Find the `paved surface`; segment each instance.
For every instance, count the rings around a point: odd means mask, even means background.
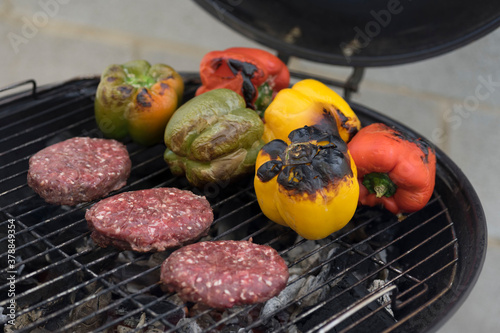
[[[473,332],[498,332],[500,328],[500,303],[498,299],[500,295],[500,285],[498,282],[498,277],[500,273],[500,244],[497,242],[490,241],[486,259],[479,279],[471,293],[465,302],[454,315],[439,331],[440,333]]]
[[[500,118],[500,29],[458,50],[435,58],[411,64],[367,70],[359,92],[353,96],[353,100],[401,121],[429,139],[446,152],[464,172],[476,190],[483,204],[488,223],[490,243],[484,268],[476,287],[466,302],[440,332],[495,332],[500,326],[500,285],[497,281],[500,271],[500,218],[499,199],[500,177],[492,173],[500,163],[499,135]],[[22,1],[0,0],[0,87],[33,77],[40,84],[57,82],[81,76],[98,75],[108,64],[143,58],[153,62],[164,62],[181,71],[197,71],[200,59],[208,51],[235,46],[260,46],[234,32],[206,13],[191,1],[168,1],[153,0],[142,2],[129,0],[111,1],[26,0]],[[290,66],[294,69],[339,79],[345,78],[351,70],[292,59]]]

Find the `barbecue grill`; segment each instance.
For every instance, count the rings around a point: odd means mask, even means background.
[[[176,187],[204,195],[212,205],[215,219],[206,240],[237,239],[273,246],[286,261],[290,270],[290,279],[286,288],[279,296],[264,303],[221,311],[181,302],[175,293],[164,292],[159,282],[160,264],[172,252],[145,254],[98,247],[91,241],[84,216],[91,203],[71,207],[48,205],[27,186],[26,177],[29,157],[49,145],[76,136],[103,137],[95,124],[93,101],[99,77],[88,77],[40,87],[32,80],[17,84],[27,89],[0,99],[0,129],[3,135],[0,139],[0,228],[1,292],[0,306],[3,311],[0,321],[8,322],[10,313],[16,316],[15,332],[213,332],[424,332],[437,330],[463,303],[477,280],[485,257],[487,237],[486,223],[480,201],[468,180],[456,165],[441,150],[436,149],[437,163],[436,186],[433,196],[424,209],[408,216],[403,222],[380,208],[360,207],[347,227],[318,242],[301,239],[291,230],[271,222],[260,211],[253,188],[253,177],[249,176],[234,184],[212,184],[200,189],[191,187],[185,178],[172,175],[162,156],[165,146],[142,147],[130,141],[126,143],[132,162],[131,178],[119,192],[158,187]],[[245,31],[264,44],[268,43],[262,29],[252,30],[237,19],[246,6],[244,2],[199,1],[202,6],[219,17],[239,31]],[[367,107],[351,102],[351,106],[364,126],[374,122],[381,122],[401,128],[415,137],[422,137],[411,129]],[[495,24],[483,16],[468,31],[466,40],[480,37]],[[349,59],[357,66],[378,65],[384,62],[367,60],[373,56],[367,45]],[[198,73],[182,73],[186,86],[184,100],[191,99],[200,83]],[[347,95],[356,90],[363,71],[357,67],[348,82],[327,81],[344,86]],[[279,40],[270,40],[285,61],[289,56],[308,56],[293,48],[284,48]],[[307,51],[323,63],[345,62],[345,54],[324,58],[328,51],[316,52]],[[464,43],[466,39],[453,36],[445,49],[436,47],[434,54],[444,52]],[[424,54],[420,51],[411,55],[404,51],[395,56],[400,63]],[[301,78],[302,73],[293,73],[295,78]]]
[[[486,227],[481,206],[472,187],[457,167],[438,149],[437,185],[433,198],[424,209],[409,216],[403,223],[380,209],[359,209],[348,229],[317,242],[298,239],[294,232],[268,221],[261,213],[253,191],[251,179],[243,180],[234,186],[213,186],[202,189],[191,188],[183,177],[172,176],[162,158],[163,145],[146,148],[127,142],[133,165],[132,175],[124,191],[163,186],[173,186],[204,194],[211,203],[216,217],[208,239],[244,239],[273,246],[286,258],[293,276],[286,290],[292,294],[263,315],[263,305],[242,307],[223,315],[208,309],[186,314],[186,307],[173,295],[162,291],[159,284],[159,264],[169,254],[138,254],[98,248],[90,241],[84,215],[90,203],[71,208],[48,205],[26,186],[26,176],[29,156],[50,144],[74,136],[100,137],[93,115],[93,100],[98,78],[88,78],[36,89],[36,94],[18,95],[2,104],[2,176],[0,184],[3,243],[2,260],[7,261],[8,228],[15,227],[15,264],[2,269],[2,292],[5,296],[14,284],[17,322],[23,322],[21,332],[29,332],[40,326],[48,330],[79,331],[114,329],[119,326],[144,327],[155,327],[169,332],[194,326],[188,320],[211,320],[205,330],[237,325],[249,330],[280,324],[282,331],[291,331],[292,327],[305,331],[327,331],[333,327],[339,331],[360,330],[375,326],[380,331],[418,331],[437,326],[464,300],[478,276],[486,247]],[[391,125],[403,126],[360,105],[351,104],[364,124],[381,121]],[[196,75],[184,74],[188,100],[200,83]],[[6,310],[11,298],[3,298],[0,304]],[[15,274],[15,283],[11,284],[7,277]],[[304,280],[316,281],[311,285],[305,285]]]

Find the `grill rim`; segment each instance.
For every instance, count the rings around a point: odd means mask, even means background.
[[[487,242],[485,217],[478,196],[469,181],[455,163],[450,159],[440,150],[436,147],[436,154],[438,158],[438,166],[447,172],[453,184],[459,185],[458,191],[473,204],[472,210],[476,219],[476,226],[483,227],[484,233],[478,232],[473,240],[475,254],[479,254],[479,260],[474,260],[475,268],[466,278],[466,288],[462,289],[457,293],[452,290],[448,290],[446,294],[452,293],[454,297],[454,304],[450,304],[450,307],[444,313],[445,315],[441,317],[439,321],[433,323],[429,328],[437,328],[443,324],[459,307],[465,300],[469,294],[478,278],[483,265],[486,251]],[[418,135],[415,131],[386,116],[382,115],[375,111],[359,104],[350,101],[351,106],[356,110],[361,110],[368,118],[372,117],[378,120],[407,130]],[[46,91],[43,87],[37,91],[40,95],[45,91],[49,92],[52,90],[58,90],[58,86],[63,86],[74,81],[81,80],[77,78],[55,85],[51,85]],[[1,99],[0,101],[0,107],[3,107]],[[187,73],[191,75],[197,76],[197,74]],[[478,259],[475,255],[474,258]]]

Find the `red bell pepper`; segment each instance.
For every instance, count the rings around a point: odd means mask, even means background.
[[[288,87],[290,80],[290,74],[286,64],[281,61],[278,57],[266,51],[254,48],[235,47],[220,51],[213,51],[206,54],[202,59],[200,66],[200,76],[202,84],[197,90],[196,95],[215,89],[222,88],[231,89],[244,97],[247,107],[257,110],[264,111],[269,104],[276,93],[280,90]]]
[[[403,214],[417,211],[423,208],[431,198],[435,184],[436,162],[435,150],[427,142],[420,138],[416,139],[401,131],[381,123],[374,123],[361,129],[348,144],[349,151],[358,169],[358,179],[360,186],[360,194],[359,201],[361,205],[374,206],[381,204],[388,210],[401,218]]]

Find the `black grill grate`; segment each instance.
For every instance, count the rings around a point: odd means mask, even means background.
[[[205,321],[204,331],[307,332],[348,332],[405,330],[405,324],[424,331],[427,321],[418,317],[422,310],[437,302],[452,287],[458,264],[458,245],[454,223],[440,193],[436,192],[427,206],[421,211],[411,215],[403,222],[379,209],[358,209],[353,221],[343,230],[323,240],[315,242],[299,239],[290,230],[272,223],[261,213],[253,191],[251,176],[234,185],[220,184],[202,189],[191,188],[184,178],[172,176],[162,158],[163,145],[146,148],[127,142],[133,166],[128,185],[119,192],[155,187],[174,186],[205,195],[212,205],[216,217],[208,239],[248,239],[275,247],[287,261],[292,273],[287,290],[302,285],[302,292],[264,313],[261,304],[237,308],[225,313],[177,302],[176,295],[162,291],[159,281],[159,264],[170,253],[143,254],[99,248],[90,241],[84,215],[91,203],[71,208],[48,205],[27,186],[26,179],[29,157],[48,145],[75,136],[100,137],[93,115],[93,99],[98,78],[76,80],[39,90],[36,97],[31,95],[0,101],[0,160],[0,221],[1,265],[0,306],[9,314],[8,305],[15,303],[15,314],[19,332],[30,332],[39,327],[50,331],[115,332],[118,325],[131,326],[127,332],[146,332],[148,327],[171,332],[188,332],[193,320]],[[186,75],[187,99],[197,86],[196,76]],[[303,286],[303,281],[320,276],[325,278],[308,289]],[[361,110],[355,110],[365,123],[370,121]],[[313,296],[321,293],[325,294],[311,304],[307,304]],[[373,288],[375,279],[380,283]]]

